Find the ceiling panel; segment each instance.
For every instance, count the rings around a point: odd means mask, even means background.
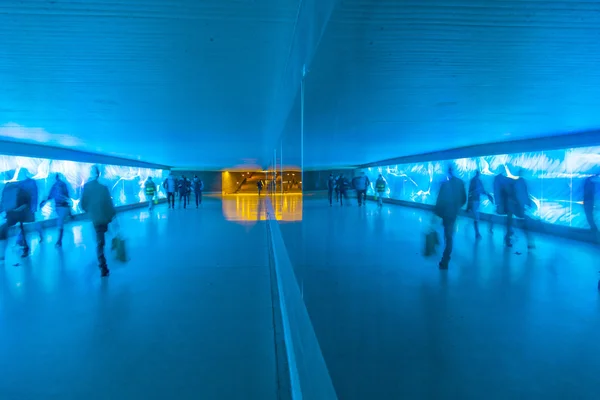
[[[233,166],[250,157],[260,157],[267,134],[265,127],[269,117],[269,106],[287,59],[298,8],[299,0],[119,0],[73,1],[3,0],[0,6],[0,138],[33,141],[119,155],[168,165],[216,167]]]
[[[306,80],[305,139],[305,166],[324,166],[340,164],[358,164],[384,159],[474,144],[551,135],[600,127],[600,2],[510,1],[457,1],[341,0],[332,16]],[[288,122],[294,130],[298,124],[296,108]]]

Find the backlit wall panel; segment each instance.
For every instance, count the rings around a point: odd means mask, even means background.
[[[394,165],[364,169],[371,181],[370,194],[374,194],[374,183],[381,172],[389,185],[385,197],[399,200],[434,205],[440,185],[446,179],[448,166],[453,165],[457,176],[464,180],[467,187],[476,170],[480,170],[482,181],[486,190],[493,194],[493,178],[503,170],[509,177],[515,177],[521,169],[522,176],[527,182],[531,198],[534,203],[533,214],[544,222],[587,229],[589,226],[586,220],[583,208],[583,187],[585,179],[594,174],[600,173],[600,146],[559,150],[509,154],[409,164]],[[495,206],[486,199],[482,204],[482,212],[495,214]],[[595,197],[600,199],[600,193]]]
[[[38,187],[38,197],[40,201],[47,197],[51,188],[55,181],[55,174],[60,174],[68,187],[74,213],[82,212],[79,206],[79,202],[83,186],[89,179],[91,167],[95,164],[67,161],[25,157],[0,155],[0,194],[7,182],[21,180],[27,175],[36,180]],[[168,174],[167,170],[141,168],[135,167],[96,164],[101,170],[101,182],[107,186],[111,192],[114,204],[118,206],[129,205],[146,201],[144,186],[148,177],[152,177],[157,185],[159,199],[167,197],[161,184]],[[38,219],[45,219],[52,218],[54,214],[54,206],[53,202],[48,202],[38,214]]]

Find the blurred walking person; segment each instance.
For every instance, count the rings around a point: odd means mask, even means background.
[[[202,193],[204,188],[204,184],[202,180],[196,176],[195,176],[193,180],[193,189],[195,194],[196,208],[198,208],[202,203]]]
[[[481,195],[487,195],[491,200],[491,197],[485,190],[482,182],[480,176],[480,171],[476,171],[474,176],[471,180],[469,185],[468,200],[467,211],[472,215],[474,222],[474,227],[476,239],[481,239],[481,236],[479,228],[480,217],[480,213]]]
[[[583,200],[584,212],[591,231],[597,241],[600,239],[600,234],[598,230],[598,227],[595,221],[595,198],[597,185],[600,180],[600,174],[594,174],[586,179],[584,183],[583,196]]]
[[[149,176],[144,185],[145,191],[146,200],[147,200],[149,204],[148,207],[149,211],[153,211],[154,207],[154,201],[157,189],[156,184],[151,176]]]
[[[48,201],[54,201],[55,211],[57,218],[58,238],[55,246],[58,248],[62,247],[62,241],[64,233],[64,227],[65,221],[71,214],[71,202],[67,185],[61,178],[60,174],[55,174],[55,182],[51,188],[48,197],[41,205],[43,208],[43,204]]]
[[[434,211],[442,220],[444,230],[445,246],[442,258],[439,264],[440,269],[448,269],[453,246],[453,239],[456,221],[459,211],[465,204],[467,200],[465,186],[462,180],[454,176],[453,167],[448,167],[448,179],[441,185]]]
[[[357,195],[358,205],[360,208],[366,199],[366,193],[369,185],[369,181],[364,171],[356,178],[354,184]]]
[[[385,192],[387,183],[386,182],[382,174],[380,174],[377,180],[375,185],[377,196],[378,206],[381,208],[383,205],[383,196]]]
[[[84,185],[81,201],[81,209],[88,214],[94,228],[96,235],[96,250],[101,276],[104,277],[108,276],[110,272],[107,265],[105,254],[106,234],[109,225],[115,217],[116,213],[109,189],[98,181],[100,176],[100,172],[97,166],[93,166],[91,172],[91,180]]]
[[[333,175],[334,174],[330,174],[328,178],[327,184],[328,192],[328,198],[330,206],[332,206],[333,196],[333,192],[335,188],[335,179]]]
[[[190,183],[188,179],[184,176],[182,176],[178,183],[179,193],[180,198],[179,199],[179,208],[181,208],[181,204],[183,200],[183,208],[186,209],[188,197],[189,195]]]
[[[22,257],[27,257],[29,254],[29,247],[27,243],[23,222],[27,222],[34,218],[31,212],[31,205],[32,199],[30,193],[22,187],[21,182],[8,182],[4,187],[0,201],[0,213],[5,213],[5,220],[0,225],[0,262],[4,262],[6,249],[6,243],[8,239],[8,234],[11,227],[19,224],[22,240],[23,250]]]
[[[170,173],[166,180],[163,182],[163,186],[166,190],[167,194],[168,209],[174,209],[175,207],[175,194],[177,190],[177,182],[175,178],[172,173]]]

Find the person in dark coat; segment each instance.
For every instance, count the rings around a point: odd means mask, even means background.
[[[596,187],[599,180],[600,182],[600,174],[596,174],[587,178],[584,183],[583,196],[583,203],[585,215],[588,223],[593,234],[598,235],[598,228],[595,219],[594,211],[595,205],[595,197]]]
[[[47,198],[44,202],[53,200],[55,205],[55,212],[57,216],[57,227],[59,231],[58,239],[56,243],[56,247],[62,247],[62,242],[64,231],[64,224],[66,219],[71,213],[71,207],[68,187],[64,181],[61,178],[60,174],[56,174],[55,178],[55,182],[52,187]]]
[[[330,206],[332,206],[333,196],[333,192],[335,188],[335,179],[332,173],[331,173],[328,178],[327,186],[328,190],[328,201],[329,199]]]
[[[514,217],[518,218],[522,220],[523,228],[526,237],[528,249],[534,249],[535,245],[530,230],[532,220],[528,215],[527,211],[533,207],[533,203],[529,194],[526,181],[523,177],[524,171],[522,168],[517,171],[518,177],[513,182],[511,195],[509,196],[507,214],[507,235],[505,238],[505,243],[507,247],[512,247],[511,237],[512,237]]]
[[[97,257],[102,278],[108,276],[110,272],[108,268],[106,258],[104,253],[106,240],[105,235],[108,230],[108,226],[114,218],[116,213],[109,189],[98,181],[100,174],[99,170],[97,166],[93,166],[91,172],[91,180],[84,185],[83,191],[80,204],[83,211],[88,215],[92,222],[96,234],[97,252]]]
[[[183,200],[183,208],[186,209],[188,198],[190,187],[190,181],[184,176],[182,176],[178,183],[179,195],[180,196],[179,201],[179,206],[181,209],[181,203]]]
[[[202,193],[204,189],[204,184],[202,180],[197,176],[195,176],[192,183],[193,185],[193,189],[195,194],[196,208],[198,208],[202,203]]]
[[[456,220],[460,209],[464,206],[467,200],[465,186],[462,180],[454,176],[453,167],[448,167],[448,179],[441,185],[434,211],[436,215],[442,219],[444,230],[445,246],[442,258],[439,264],[440,269],[447,269],[448,267],[453,246],[453,238]]]
[[[491,198],[484,188],[480,175],[480,171],[476,171],[475,176],[471,179],[469,187],[468,198],[468,202],[467,211],[472,215],[474,222],[474,227],[475,231],[476,239],[481,239],[481,235],[479,229],[480,213],[479,213],[481,198],[482,195],[486,195]]]
[[[5,258],[6,242],[8,238],[8,234],[11,227],[19,224],[20,228],[21,243],[24,247],[22,257],[27,257],[29,254],[29,249],[26,238],[23,222],[27,222],[34,218],[31,214],[31,203],[32,199],[30,193],[21,186],[22,182],[11,181],[5,184],[0,201],[0,213],[5,213],[5,221],[0,224],[0,262],[3,262]]]
[[[338,182],[339,196],[341,206],[343,206],[343,201],[345,198],[347,202],[348,201],[348,197],[347,192],[349,186],[349,182],[348,181],[342,173],[338,178]]]

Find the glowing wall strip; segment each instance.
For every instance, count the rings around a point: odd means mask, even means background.
[[[80,213],[79,201],[83,186],[89,179],[90,169],[93,164],[67,161],[25,157],[0,155],[0,193],[7,182],[19,180],[28,175],[38,183],[39,200],[45,199],[55,181],[55,175],[60,174],[68,187],[74,213]],[[146,201],[144,186],[148,177],[152,177],[157,185],[159,198],[167,197],[161,185],[168,174],[165,170],[109,165],[99,165],[101,172],[101,181],[108,186],[111,191],[114,203],[118,206],[133,204]],[[52,218],[54,205],[52,202],[48,202],[40,212],[38,218],[43,219]]]
[[[400,200],[434,205],[441,182],[445,179],[448,165],[453,165],[458,176],[465,181],[467,186],[475,171],[480,169],[483,184],[487,191],[493,192],[493,178],[503,170],[508,177],[514,177],[518,168],[523,170],[523,178],[526,179],[531,197],[535,205],[534,215],[547,223],[587,229],[589,226],[586,220],[583,207],[583,187],[585,179],[600,172],[600,146],[558,150],[510,154],[387,166],[364,169],[372,182],[369,191],[373,195],[374,182],[381,172],[388,183],[386,197]],[[486,199],[482,204],[482,212],[491,214],[495,213],[495,206]],[[595,198],[600,199],[600,192]]]

